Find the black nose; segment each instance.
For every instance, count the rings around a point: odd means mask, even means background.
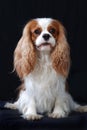
[[[50,36],[49,34],[44,34],[43,36],[44,40],[47,40],[45,41],[49,40]]]

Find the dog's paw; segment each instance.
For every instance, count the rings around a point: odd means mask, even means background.
[[[11,103],[7,102],[4,106],[5,108],[16,109],[17,109],[15,104],[13,103]]]
[[[29,114],[21,116],[25,119],[30,120],[38,120],[42,118],[44,116],[37,114]]]
[[[55,112],[48,114],[48,117],[53,118],[62,118],[67,116],[67,114],[63,111],[59,111],[61,112]]]
[[[85,106],[79,106],[78,109],[77,107],[75,111],[82,112],[87,112],[87,105]]]

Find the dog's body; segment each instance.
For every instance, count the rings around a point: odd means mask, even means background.
[[[23,86],[20,92],[18,100],[14,103],[13,104],[9,103],[6,104],[5,107],[10,108],[17,109],[22,113],[24,118],[30,120],[39,119],[41,118],[43,113],[45,113],[50,117],[57,118],[61,117],[65,117],[73,110],[77,111],[86,112],[87,110],[87,106],[81,106],[74,102],[72,98],[68,92],[66,88],[66,82],[69,70],[70,64],[69,46],[65,37],[63,27],[58,21],[51,19],[47,19],[43,18],[41,19],[35,19],[28,23],[24,29],[23,35],[20,41],[19,42],[17,47],[15,51],[14,61],[14,65],[19,77],[23,79]],[[31,43],[35,44],[34,45],[33,47]],[[30,36],[25,38],[25,36],[29,36],[28,35]],[[29,45],[30,43],[29,48],[28,47],[28,43]]]

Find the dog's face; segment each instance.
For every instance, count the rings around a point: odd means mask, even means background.
[[[31,23],[31,30],[30,28],[31,34],[31,38],[34,45],[36,46],[37,50],[42,51],[50,51],[56,46],[56,42],[58,37],[59,30],[58,26],[58,22],[54,20],[49,18],[50,19],[43,18],[45,19],[38,19],[40,18],[33,20]]]

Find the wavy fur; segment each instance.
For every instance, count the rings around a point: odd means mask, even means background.
[[[70,48],[65,35],[64,27],[58,22],[59,34],[57,37],[57,44],[54,50],[51,55],[53,68],[57,71],[55,72],[57,72],[65,76],[66,78],[68,76],[70,65]]]
[[[34,68],[36,61],[36,54],[34,45],[32,43],[30,36],[30,30],[29,32],[30,28],[30,23],[28,23],[25,27],[23,33],[23,34],[17,45],[17,46],[14,52],[14,68],[15,68],[17,73],[20,78],[22,78],[29,74]]]

